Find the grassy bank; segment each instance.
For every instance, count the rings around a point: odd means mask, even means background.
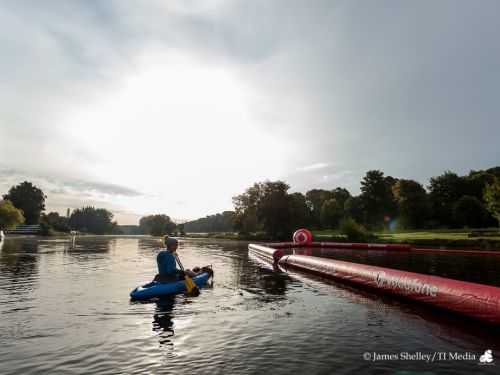
[[[500,233],[496,228],[484,232],[484,236],[481,231],[460,229],[458,230],[436,230],[414,231],[378,232],[368,242],[381,243],[406,243],[417,247],[450,248],[496,249],[500,251]],[[258,233],[243,235],[239,235],[234,232],[218,232],[214,233],[188,233],[186,237],[199,238],[226,239],[252,241],[271,241],[262,233]],[[349,242],[347,238],[335,230],[312,231],[315,240],[320,241]]]
[[[482,231],[478,230],[455,229],[428,230],[414,231],[375,232],[373,242],[386,243],[405,243],[420,247],[445,248],[463,248],[486,249],[496,249],[500,250],[500,233],[496,228]],[[325,231],[317,231],[313,232],[314,236],[319,240],[325,241],[334,240],[347,240],[336,231],[327,230]]]

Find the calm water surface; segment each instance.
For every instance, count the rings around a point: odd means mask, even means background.
[[[0,374],[120,374],[146,373],[237,374],[387,374],[421,373],[426,374],[498,374],[500,370],[500,338],[498,331],[458,317],[301,275],[284,275],[267,269],[248,257],[246,244],[222,241],[185,240],[178,251],[185,266],[212,264],[216,273],[213,286],[202,290],[201,296],[194,298],[178,297],[150,303],[130,302],[128,294],[134,287],[151,279],[156,272],[157,241],[149,238],[88,237],[78,239],[74,245],[66,239],[6,239],[0,251]],[[423,361],[388,360],[377,362],[363,360],[363,353],[397,354],[402,352],[417,353],[452,352],[481,354],[491,348],[497,360],[494,366],[479,366],[477,360],[449,360],[428,364]]]

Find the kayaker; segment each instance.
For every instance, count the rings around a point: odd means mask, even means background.
[[[178,247],[178,241],[174,238],[165,236],[164,241],[166,248],[160,251],[157,256],[158,272],[153,281],[168,282],[181,280],[184,278],[184,274],[182,270],[177,269],[176,264],[175,253]],[[186,274],[192,277],[197,274],[189,270],[185,270]]]

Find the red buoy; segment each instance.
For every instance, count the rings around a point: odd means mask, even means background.
[[[301,228],[294,232],[293,237],[293,242],[300,245],[306,245],[311,243],[313,239],[312,234],[309,230]]]

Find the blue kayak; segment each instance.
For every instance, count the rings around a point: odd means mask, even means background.
[[[165,283],[154,281],[138,287],[133,290],[130,294],[130,297],[134,299],[147,299],[182,293],[186,292],[185,281],[181,280],[179,281]],[[210,276],[208,272],[202,272],[192,278],[195,284],[200,288],[204,286],[208,280]]]

